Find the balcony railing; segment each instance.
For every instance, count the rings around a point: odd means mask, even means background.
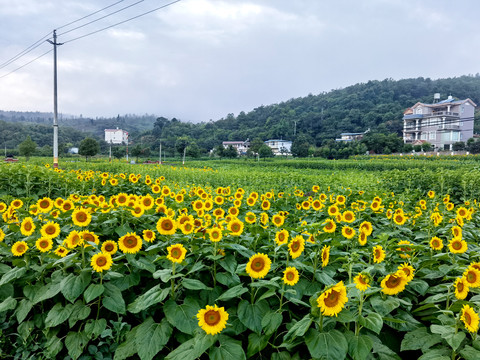
[[[453,116],[458,117],[459,115],[459,113],[454,112],[442,111],[432,112],[432,116]]]
[[[404,115],[403,119],[405,120],[414,119],[422,119],[424,115],[422,114],[410,114],[408,115]]]
[[[438,126],[438,130],[460,130],[460,126],[459,125],[449,124],[440,124],[442,125]]]

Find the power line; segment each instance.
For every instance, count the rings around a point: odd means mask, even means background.
[[[73,31],[77,30],[81,28],[89,25],[98,21],[106,18],[120,12],[125,10],[136,5],[146,0],[141,0],[129,5],[125,7],[108,14],[103,16],[99,18],[86,23],[69,30],[62,33],[58,34],[58,36],[64,35]],[[94,14],[90,14],[89,16],[92,15]]]
[[[82,17],[78,19],[66,24],[56,28],[58,30],[68,26],[80,21],[96,14],[107,9],[116,5],[124,1],[125,0],[121,0],[103,8],[88,15]]]
[[[35,49],[44,44],[44,40],[50,37],[51,31],[44,36],[29,46],[25,49],[6,61],[0,65],[0,69],[1,69],[9,65],[18,60]],[[66,27],[84,19],[94,15],[98,13],[116,5],[125,0],[121,0],[114,3],[92,13],[82,17],[78,19],[63,25],[56,29],[60,29]],[[22,68],[23,66],[19,67]]]
[[[40,58],[53,51],[53,49],[51,49],[46,52],[42,54],[30,61],[15,69],[4,75],[0,76],[0,80],[1,79],[23,68],[32,63]]]
[[[13,57],[1,64],[0,65],[0,69],[1,69],[9,65],[35,49],[36,48],[44,44],[44,40],[50,35],[50,32],[44,36]]]
[[[75,41],[80,39],[97,33],[130,21],[141,17],[151,13],[167,7],[181,1],[182,0],[176,0],[169,3],[153,9],[122,21],[106,27],[86,34],[63,42],[64,44]]]

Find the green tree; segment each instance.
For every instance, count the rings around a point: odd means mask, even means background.
[[[112,146],[112,154],[115,158],[119,159],[126,155],[126,151],[125,147]]]
[[[250,149],[253,153],[257,154],[259,153],[259,149],[264,145],[265,145],[261,138],[256,137],[250,142],[249,147],[249,151]]]
[[[461,151],[465,150],[466,146],[467,145],[463,142],[457,142],[453,144],[452,149],[455,151]]]
[[[476,141],[471,142],[467,149],[473,154],[479,154],[480,152],[480,141],[478,140]]]
[[[296,157],[307,157],[309,153],[310,144],[312,142],[308,135],[303,134],[299,134],[293,142],[292,144],[291,151],[293,156]]]
[[[188,145],[193,142],[191,138],[188,136],[180,136],[182,137],[178,137],[175,142],[175,147],[176,151],[181,155],[179,156],[183,156],[183,154]]]
[[[142,149],[140,145],[138,144],[134,146],[131,151],[131,155],[135,157],[137,159],[134,161],[138,162],[138,158],[142,153]]]
[[[258,149],[258,153],[261,158],[275,157],[272,150],[268,145],[264,144]]]
[[[422,149],[424,152],[428,152],[433,150],[433,147],[431,143],[426,142],[422,144]]]
[[[229,145],[223,152],[223,156],[229,158],[236,158],[238,155],[238,153],[236,149],[231,145]]]
[[[198,145],[194,142],[187,146],[186,151],[186,155],[190,157],[197,158],[200,156],[201,151]]]
[[[86,161],[88,161],[88,157],[94,156],[99,152],[100,148],[99,144],[95,139],[89,138],[85,138],[80,142],[79,149],[79,155],[84,156],[86,157]]]
[[[32,140],[30,136],[27,136],[27,137],[23,142],[19,144],[19,151],[20,155],[25,156],[27,161],[29,160],[30,156],[31,156],[35,153],[37,146],[37,144]]]

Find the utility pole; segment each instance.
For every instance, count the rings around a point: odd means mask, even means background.
[[[46,40],[54,46],[54,117],[53,128],[54,132],[53,137],[53,168],[58,168],[58,121],[57,98],[57,45],[61,45],[64,43],[57,43],[56,38],[57,40],[56,30],[53,30],[53,42],[50,40]]]
[[[162,157],[161,159],[162,151],[162,145],[160,140],[159,151],[159,163],[161,166],[162,162]]]

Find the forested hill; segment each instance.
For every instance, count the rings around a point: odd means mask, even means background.
[[[433,80],[422,78],[398,80],[386,79],[382,81],[371,81],[350,86],[345,88],[299,98],[292,99],[282,103],[259,107],[247,113],[242,112],[237,116],[230,115],[225,118],[215,122],[215,127],[224,130],[228,130],[228,140],[243,140],[249,138],[260,137],[265,140],[275,138],[294,139],[294,132],[308,134],[313,138],[318,146],[325,140],[337,137],[343,132],[362,132],[368,129],[401,134],[403,124],[402,119],[404,110],[418,102],[432,103],[434,93],[440,93],[443,100],[450,94],[457,99],[471,98],[480,108],[480,74],[476,75]]]

